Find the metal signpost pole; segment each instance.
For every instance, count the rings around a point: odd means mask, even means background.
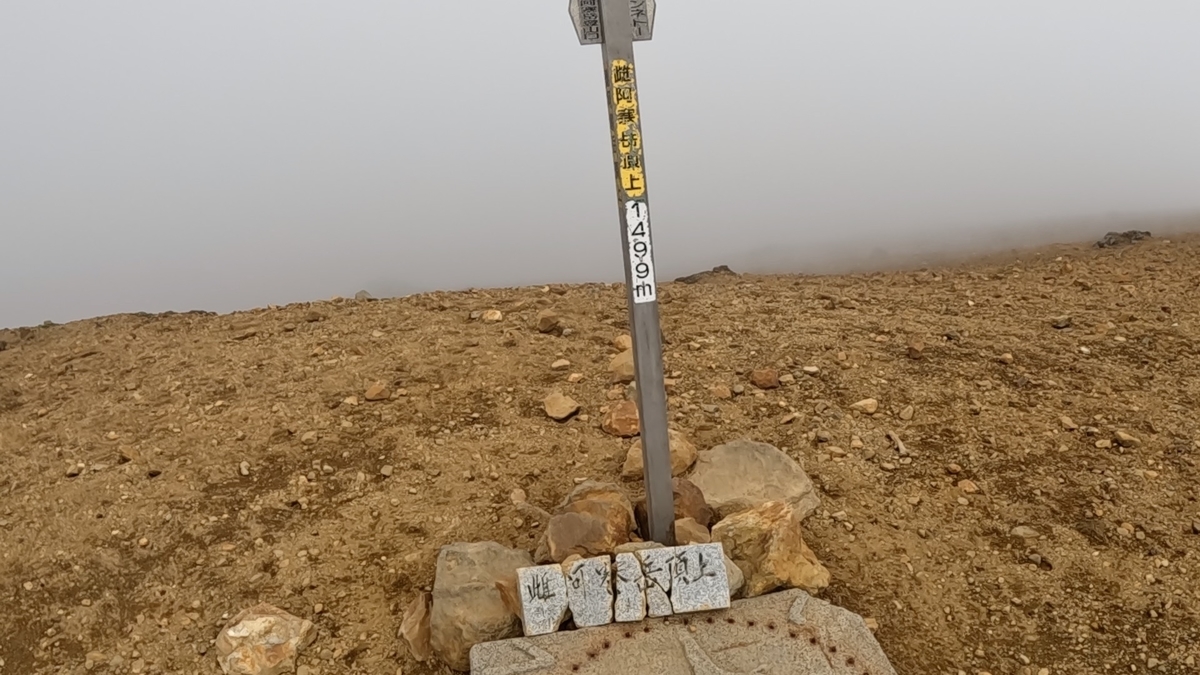
[[[624,261],[626,287],[634,349],[635,372],[647,501],[648,539],[666,545],[674,545],[674,510],[663,360],[648,197],[633,46],[635,40],[649,40],[652,34],[655,9],[654,0],[572,0],[570,8],[581,43],[602,45]]]

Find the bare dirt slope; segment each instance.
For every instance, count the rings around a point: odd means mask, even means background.
[[[594,285],[431,294],[378,302],[324,302],[232,314],[126,315],[0,334],[0,524],[0,674],[83,673],[89,657],[99,673],[217,673],[210,644],[224,618],[261,599],[317,621],[321,635],[302,660],[313,674],[442,672],[414,662],[397,636],[401,607],[431,583],[438,546],[453,541],[488,540],[533,549],[540,531],[511,507],[509,493],[523,487],[533,503],[550,508],[582,477],[617,481],[628,444],[597,428],[611,391],[607,371],[612,339],[627,327],[621,287]],[[703,448],[744,436],[776,444],[801,461],[821,488],[824,508],[806,522],[808,541],[834,574],[827,598],[878,621],[878,637],[901,673],[1084,673],[1145,671],[1189,672],[1186,659],[1200,660],[1199,423],[1200,240],[1190,239],[1110,248],[1071,247],[970,267],[842,277],[709,277],[696,284],[665,284],[663,309],[673,422]],[[554,388],[582,402],[584,414],[563,425],[545,418],[539,402]],[[796,382],[766,393],[748,387],[747,372],[766,365],[795,373]],[[566,336],[539,334],[530,324],[543,307],[557,311],[570,331]],[[365,389],[380,380],[397,395],[388,401],[364,402]],[[708,390],[716,385],[747,384],[746,395],[723,401]],[[851,413],[850,405],[869,396],[881,401],[876,416]],[[471,320],[470,313],[495,308],[506,314],[500,324]],[[901,458],[886,433],[896,432],[912,454]],[[1009,534],[1020,525],[1037,532],[1030,540]],[[1138,439],[1118,444],[1118,429]]]

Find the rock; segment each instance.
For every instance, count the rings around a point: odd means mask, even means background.
[[[365,400],[370,401],[381,401],[389,399],[391,397],[391,393],[385,384],[376,382],[367,389],[364,395]]]
[[[581,382],[584,378],[584,375],[581,373],[573,373],[568,376],[567,381],[573,384]]]
[[[640,433],[640,423],[637,405],[634,401],[622,401],[614,405],[602,419],[601,427],[603,431],[612,435],[626,438],[636,436]]]
[[[1069,417],[1065,415],[1060,417],[1060,423],[1065,431],[1075,431],[1079,429],[1079,425],[1078,425]]]
[[[829,585],[830,574],[803,540],[801,529],[802,512],[792,505],[782,501],[772,501],[728,517],[715,526],[712,533],[713,541],[721,543],[727,553],[746,575],[746,596],[753,597],[781,588],[800,588],[813,594]]]
[[[226,675],[279,675],[295,672],[297,655],[317,638],[317,630],[313,623],[295,616],[269,604],[259,604],[238,613],[219,634],[216,641],[216,646],[219,664]]]
[[[821,371],[818,366],[806,366],[802,368],[802,372],[810,376],[815,376],[819,375]]]
[[[652,541],[643,541],[641,542],[632,542],[620,545],[614,549],[614,554],[633,553],[644,550],[661,548],[665,548],[663,545]]]
[[[910,359],[917,360],[923,358],[925,347],[925,343],[918,338],[912,338],[907,345],[907,354]]]
[[[574,622],[579,628],[602,626],[612,622],[613,618],[614,602],[611,564],[608,555],[575,561],[568,566],[564,564],[567,599]]]
[[[647,611],[646,602],[646,585],[644,573],[638,558],[633,552],[619,552],[615,557],[615,582],[614,621],[619,622],[639,622],[645,619]]]
[[[753,370],[750,375],[750,383],[757,388],[766,390],[778,388],[780,385],[779,374],[776,370],[768,368]]]
[[[958,487],[964,494],[976,494],[979,490],[977,484],[970,480],[965,479],[958,482]]]
[[[794,384],[796,380],[794,375],[790,373],[785,373],[779,376],[779,382],[782,384]]]
[[[548,334],[561,329],[561,322],[559,316],[552,309],[544,309],[539,311],[536,317],[536,328],[539,333]]]
[[[361,302],[372,301],[377,300],[370,293],[364,290],[361,290],[355,294],[354,299]]]
[[[380,475],[386,478],[392,476],[394,472],[394,467],[391,465],[384,465],[380,470]]]
[[[745,576],[741,569],[728,555],[724,555],[724,561],[726,569],[727,581],[731,598],[739,598],[745,586]]]
[[[579,404],[573,399],[565,395],[561,392],[555,391],[548,395],[543,402],[543,407],[546,414],[552,419],[559,421],[564,421],[569,419],[579,412],[581,408]]]
[[[675,533],[677,545],[698,544],[706,544],[711,542],[711,535],[708,529],[701,525],[691,518],[683,518],[675,521]]]
[[[912,405],[906,407],[900,412],[899,416],[901,420],[907,421],[912,420],[915,414],[915,410]]]
[[[618,351],[623,352],[633,350],[633,342],[632,337],[628,334],[622,334],[615,337],[612,344]]]
[[[562,567],[558,565],[545,565],[537,567],[518,569],[519,604],[525,636],[543,635],[556,632],[566,618],[568,609],[567,582]]]
[[[615,485],[588,481],[576,487],[558,507],[549,522],[536,556],[539,562],[562,562],[572,555],[588,557],[610,554],[619,546],[629,542],[636,523],[633,507],[623,492]]]
[[[796,462],[775,447],[768,444],[739,439],[699,453],[698,459],[689,479],[702,492],[707,503],[722,517],[772,501],[785,501],[794,507],[801,521],[819,506],[819,499],[811,480]]]
[[[1068,315],[1064,315],[1053,318],[1050,322],[1053,328],[1060,330],[1066,329],[1072,327],[1072,317]]]
[[[313,445],[317,443],[319,437],[318,432],[314,431],[308,431],[301,435],[301,443],[305,445]]]
[[[1015,361],[1014,356],[1010,353],[1004,353],[997,359],[1001,364],[1008,365],[1012,365]]]
[[[1037,539],[1040,535],[1037,531],[1030,527],[1026,526],[1018,526],[1011,529],[1010,531],[1010,535],[1024,539]]]
[[[707,503],[702,492],[690,481],[684,478],[677,477],[672,480],[673,490],[673,502],[676,520],[690,518],[702,526],[709,527],[715,518],[715,512]],[[648,516],[646,502],[643,497],[635,506],[635,512],[639,529],[643,533],[647,531]]]
[[[497,323],[502,321],[504,317],[502,311],[491,309],[483,312],[480,316],[481,321],[485,323]]]
[[[878,411],[879,405],[878,401],[873,398],[866,398],[851,405],[851,409],[870,415]]]
[[[1103,238],[1096,242],[1095,247],[1100,248],[1114,247],[1129,244],[1149,238],[1153,235],[1148,231],[1129,230],[1124,232],[1109,232]]]
[[[1191,525],[1192,533],[1200,536],[1200,520],[1194,520]]]
[[[1141,446],[1142,441],[1136,437],[1122,430],[1117,430],[1114,435],[1117,443],[1122,447],[1127,448],[1136,448]]]
[[[613,382],[623,384],[635,381],[635,364],[632,350],[627,350],[618,354],[612,358],[609,365],[609,369]]]
[[[526,551],[510,549],[493,542],[459,543],[442,547],[439,553],[433,589],[430,621],[432,649],[439,658],[455,670],[466,671],[469,667],[469,651],[474,644],[516,637],[521,633],[520,620],[506,604],[496,583],[515,583],[516,569],[533,566],[533,561]]]
[[[709,393],[715,398],[722,400],[727,400],[733,398],[733,392],[728,386],[721,384],[709,386]]]
[[[686,472],[695,462],[697,458],[697,448],[682,433],[672,429],[668,429],[669,445],[672,476],[678,476]],[[635,480],[643,477],[644,467],[642,452],[643,448],[643,439],[638,439],[630,446],[622,471],[622,477],[627,480]]]
[[[406,607],[400,629],[400,635],[408,644],[413,657],[420,662],[425,662],[432,654],[430,618],[431,596],[427,593],[421,593]]]
[[[559,359],[551,364],[551,369],[556,371],[560,370],[564,370],[568,369],[572,365],[570,360],[564,359]]]
[[[675,548],[675,567],[671,582],[671,606],[674,614],[701,612],[729,608],[731,601],[731,595],[728,583],[728,575],[724,565],[725,556],[721,544],[702,544]]]

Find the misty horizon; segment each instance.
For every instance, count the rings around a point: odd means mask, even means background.
[[[0,233],[0,328],[136,311],[237,310],[369,291],[379,297],[426,291],[623,279],[599,47],[579,47],[562,0],[517,0],[504,4],[470,1],[432,5],[210,2],[200,7],[113,3],[13,3],[0,9]],[[833,272],[936,255],[1094,238],[1116,229],[1200,230],[1200,43],[1194,39],[1200,5],[1178,1],[1139,6],[1117,2],[1007,3],[1001,8],[917,0],[900,6],[765,2],[735,7],[709,0],[659,0],[654,40],[636,45],[659,281],[726,263],[741,272]]]

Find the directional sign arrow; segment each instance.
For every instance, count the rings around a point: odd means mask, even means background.
[[[603,40],[599,7],[601,0],[569,0],[569,12],[581,45],[601,44]],[[630,11],[633,24],[633,41],[647,41],[652,39],[656,12],[656,0],[630,0]]]

